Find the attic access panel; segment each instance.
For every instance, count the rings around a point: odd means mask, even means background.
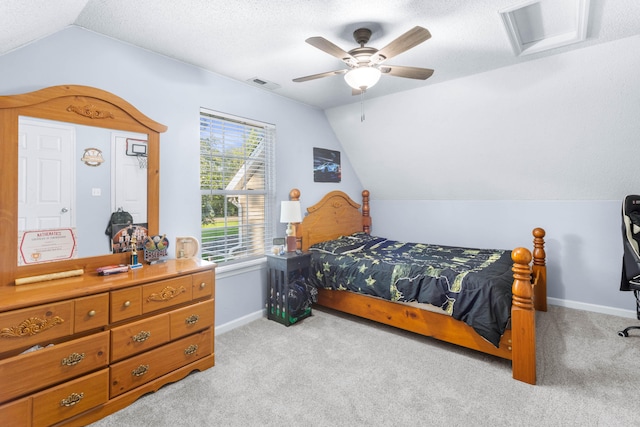
[[[587,32],[590,0],[569,0],[565,1],[549,0],[532,0],[499,11],[516,56],[532,54],[580,42],[586,40]]]

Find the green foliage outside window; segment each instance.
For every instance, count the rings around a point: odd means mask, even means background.
[[[201,198],[202,254],[203,258],[219,262],[262,256],[265,250],[265,245],[271,235],[272,224],[267,224],[267,213],[269,209],[269,194],[267,187],[274,166],[273,159],[274,127],[261,127],[226,119],[205,113],[201,113],[200,126],[200,180]]]

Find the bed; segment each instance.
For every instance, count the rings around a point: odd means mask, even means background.
[[[331,191],[317,203],[307,208],[307,213],[302,222],[296,225],[295,233],[300,249],[311,252],[310,281],[318,287],[317,305],[364,318],[510,360],[514,379],[531,384],[536,383],[536,346],[535,311],[546,311],[546,257],[544,247],[545,232],[541,227],[533,230],[533,253],[522,247],[509,251],[456,248],[393,241],[385,238],[370,235],[371,227],[369,192],[365,190],[362,194],[362,204],[358,204],[342,191]],[[476,263],[469,267],[473,274],[465,272],[464,278],[444,277],[446,287],[440,283],[441,292],[425,292],[432,284],[414,278],[421,276],[416,268],[435,268],[422,265],[405,265],[403,274],[397,275],[398,264],[428,264],[434,261],[430,257],[449,257],[445,265],[457,262],[470,252]],[[484,292],[498,295],[498,302],[475,301],[477,297],[471,296],[464,302],[457,285],[455,309],[452,304],[450,291],[454,282],[459,279],[465,284],[481,270],[487,270],[501,291]],[[498,335],[494,330],[485,334],[484,328],[468,320],[479,316],[483,309],[473,308],[473,303],[497,312],[501,306],[507,313],[488,316],[498,318]],[[408,248],[411,253],[417,250],[415,246],[428,247],[431,255],[390,254],[398,247]],[[375,292],[371,283],[372,270],[382,270],[382,276],[372,276],[381,282],[390,282],[380,287],[387,296]],[[346,285],[348,281],[344,276],[340,279],[337,263],[352,272],[353,283]],[[421,294],[427,294],[426,300],[437,301],[435,305],[416,302]],[[300,200],[300,191],[294,188],[289,195],[291,200]],[[436,265],[437,274],[427,274],[436,277],[446,276],[440,266]],[[417,290],[406,286],[408,282],[420,282]],[[369,260],[364,268],[362,259],[354,260],[359,255]],[[354,273],[359,264],[365,276]],[[413,279],[400,284],[399,276]]]

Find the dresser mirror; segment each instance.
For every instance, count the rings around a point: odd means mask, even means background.
[[[158,233],[159,215],[158,202],[159,180],[159,135],[166,127],[148,118],[126,101],[108,92],[87,86],[56,86],[20,95],[0,96],[0,141],[2,190],[0,194],[0,249],[0,285],[12,285],[17,278],[81,269],[87,272],[108,264],[128,263],[128,253],[112,253],[105,230],[112,212],[120,208],[132,214],[134,223],[144,225],[150,235]],[[48,158],[46,145],[63,148],[63,158]],[[32,254],[45,257],[39,259]]]

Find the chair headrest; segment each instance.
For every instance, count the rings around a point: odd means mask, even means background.
[[[624,200],[623,207],[623,215],[628,215],[633,212],[640,212],[640,195],[627,195]]]
[[[630,246],[634,253],[636,259],[640,259],[640,246],[636,236],[640,233],[640,196],[634,195],[629,195],[625,197],[623,205],[623,233]]]

